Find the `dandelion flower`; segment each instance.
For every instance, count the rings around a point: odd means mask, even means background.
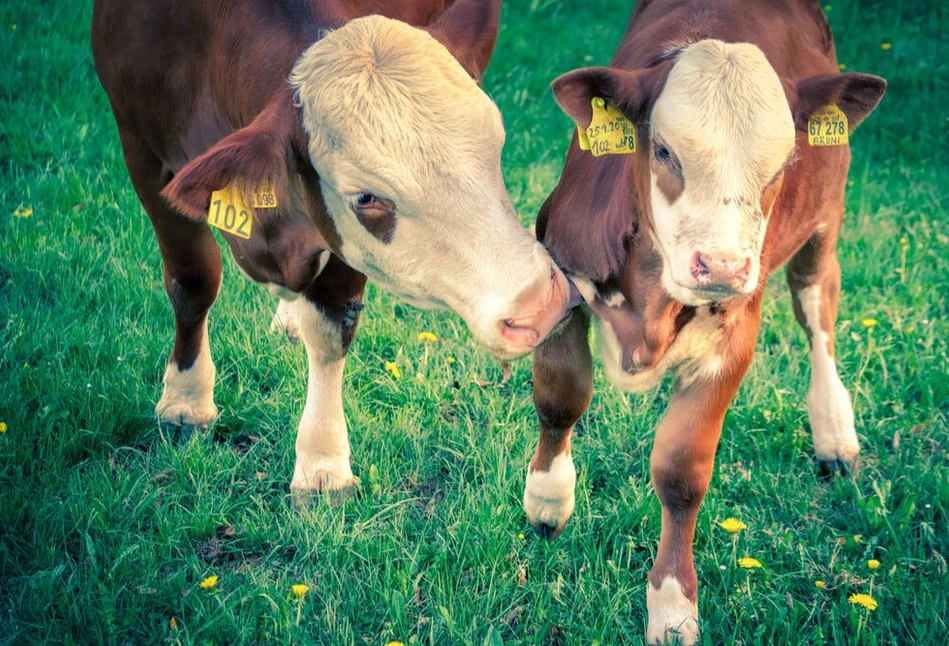
[[[396,641],[391,641],[386,644],[386,646],[405,646],[402,642]]]
[[[299,599],[303,599],[309,589],[308,585],[302,584],[296,584],[291,587],[294,596]]]
[[[0,422],[0,433],[6,433],[8,428],[6,423],[4,422]]]
[[[861,606],[870,611],[876,610],[878,606],[878,602],[870,595],[861,593],[856,593],[848,596],[848,601],[852,604]]]
[[[454,364],[456,361],[455,357],[449,356],[446,358],[446,362],[449,364]]]
[[[846,69],[848,65],[841,63],[838,65],[838,68],[842,71]]]
[[[24,207],[21,205],[14,211],[13,215],[14,217],[27,218],[33,215],[33,209],[28,207]]]
[[[432,333],[427,331],[422,331],[424,332],[419,333],[417,337],[419,342],[428,342],[433,343],[437,341],[436,335]]]
[[[871,570],[875,570],[879,568],[881,564],[879,560],[873,559],[871,559],[867,561],[867,567]]]
[[[907,245],[908,243],[908,241],[906,237],[901,237],[900,240],[900,244],[903,245]]]
[[[518,539],[523,541],[524,539],[525,541],[525,536],[523,533],[519,533],[521,534],[518,534]]]
[[[216,585],[219,577],[217,575],[213,575],[201,580],[200,587],[204,589],[213,589]]]
[[[720,522],[719,526],[726,531],[733,534],[737,533],[742,530],[747,529],[747,525],[737,518],[730,517]]]
[[[826,584],[823,580],[816,580],[815,583],[815,587],[819,589],[826,589],[827,585]]]
[[[866,318],[861,321],[863,326],[867,328],[872,328],[878,324],[878,320],[871,318]]]
[[[401,379],[402,375],[399,367],[397,363],[388,361],[385,361],[385,370],[391,374],[396,380]]]
[[[892,48],[892,44],[888,42],[882,42],[880,46],[881,50],[882,50],[886,51],[891,49]]]
[[[743,568],[748,569],[754,569],[763,567],[760,561],[754,558],[748,557],[743,557],[738,559],[738,565]]]

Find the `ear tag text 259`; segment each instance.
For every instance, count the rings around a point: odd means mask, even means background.
[[[846,114],[835,104],[829,104],[816,111],[809,119],[807,125],[808,142],[812,147],[843,146],[849,144],[849,123]]]
[[[208,217],[208,224],[224,231],[245,239],[249,239],[252,231],[254,214],[253,209],[248,207],[244,199],[242,190],[239,182],[233,182],[226,187],[212,193]],[[253,194],[253,208],[262,209],[270,209],[278,207],[276,197],[272,184],[266,180],[258,185]]]
[[[635,127],[629,119],[613,105],[598,96],[591,99],[592,115],[591,123],[587,128],[577,125],[579,143],[581,150],[589,150],[594,157],[610,154],[633,154],[636,150]]]

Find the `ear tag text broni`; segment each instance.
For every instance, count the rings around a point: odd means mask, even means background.
[[[813,147],[838,146],[849,145],[849,123],[846,114],[835,104],[829,104],[816,111],[809,119],[807,125],[808,143]]]
[[[241,188],[240,182],[236,181],[222,189],[212,192],[208,217],[208,224],[221,230],[245,239],[249,239],[252,231],[254,213],[253,209],[269,209],[277,208],[277,202],[272,183],[268,181],[262,181],[256,188],[253,194],[253,208],[247,206]]]
[[[591,101],[592,109],[592,117],[590,125],[585,129],[578,124],[577,129],[580,148],[584,150],[589,150],[594,157],[610,154],[633,154],[636,150],[635,127],[629,119],[613,105],[598,97],[593,97]]]

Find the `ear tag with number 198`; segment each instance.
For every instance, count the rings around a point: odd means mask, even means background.
[[[212,193],[208,217],[208,224],[224,231],[245,239],[249,239],[252,231],[254,211],[245,203],[239,182],[233,182],[226,187]],[[253,194],[253,207],[260,209],[269,209],[277,207],[276,195],[270,182],[261,182]]]

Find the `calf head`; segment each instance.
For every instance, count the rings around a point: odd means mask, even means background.
[[[584,68],[561,76],[552,85],[560,106],[583,127],[591,121],[591,97],[605,97],[638,126],[639,151],[628,160],[586,160],[579,163],[600,166],[592,171],[596,180],[573,178],[569,180],[612,186],[623,199],[606,204],[614,212],[604,215],[608,238],[622,239],[624,231],[645,231],[662,261],[661,283],[666,294],[686,305],[698,305],[754,292],[761,282],[762,248],[770,216],[779,193],[785,168],[793,159],[798,132],[803,132],[814,111],[834,102],[846,114],[852,129],[874,109],[886,88],[883,79],[863,74],[823,75],[792,82],[781,80],[760,49],[750,44],[703,40],[683,48],[674,58],[649,69],[629,71],[611,68]],[[602,279],[622,265],[621,248],[612,241],[604,246],[606,261],[578,258],[576,264],[592,266],[591,277]],[[587,155],[575,147],[569,152],[562,187],[571,165],[570,156]]]
[[[563,317],[567,295],[566,280],[540,245],[519,225],[501,176],[500,157],[505,135],[500,112],[476,82],[490,60],[497,32],[499,1],[459,0],[426,30],[376,15],[354,19],[331,31],[303,52],[290,74],[288,90],[279,94],[252,124],[231,135],[184,168],[168,186],[164,194],[188,216],[205,217],[210,192],[236,179],[268,178],[285,191],[299,184],[308,194],[309,211],[332,248],[346,263],[416,306],[454,310],[464,318],[475,336],[497,356],[507,358],[530,352]]]

